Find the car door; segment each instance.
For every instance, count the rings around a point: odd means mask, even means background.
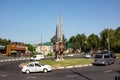
[[[31,72],[35,72],[35,65],[33,64],[29,64],[28,67],[29,71]]]
[[[35,64],[35,71],[38,72],[42,71],[42,66],[40,64],[36,63]]]
[[[110,55],[106,55],[105,58],[107,59],[107,63],[110,64],[112,64],[112,57]]]

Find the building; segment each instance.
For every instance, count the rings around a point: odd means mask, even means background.
[[[47,42],[42,44],[41,44],[36,47],[36,52],[41,53],[45,55],[47,55],[49,53],[53,52],[53,44],[51,42]]]
[[[0,54],[5,54],[6,52],[6,47],[5,46],[1,46],[0,44]]]
[[[14,42],[11,44],[6,46],[6,53],[8,56],[12,55],[16,56],[17,55],[22,56],[20,55],[24,54],[27,48],[27,47],[24,43],[18,42]]]

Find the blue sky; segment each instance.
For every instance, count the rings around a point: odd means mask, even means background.
[[[63,24],[63,33],[68,40],[71,36],[74,36],[78,34],[78,33],[81,34],[83,33],[88,36],[93,33],[99,35],[99,33],[103,30],[107,28],[110,28],[115,29],[120,26],[120,0],[0,0],[0,37],[3,38],[9,39],[13,41],[23,42],[28,43],[36,44],[41,42],[41,34],[42,36],[42,40],[43,42],[50,41],[51,37],[55,36],[56,24],[59,23],[60,18],[60,14],[62,14]]]

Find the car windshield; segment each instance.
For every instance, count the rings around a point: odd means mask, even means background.
[[[38,63],[42,66],[44,66],[46,64]]]
[[[95,55],[95,58],[102,58],[102,55]]]
[[[110,56],[108,55],[103,56],[106,58],[110,58]]]
[[[38,65],[42,66],[46,65],[42,63],[37,63]]]
[[[36,56],[33,56],[33,58],[36,58]]]

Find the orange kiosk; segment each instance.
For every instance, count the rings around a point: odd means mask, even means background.
[[[9,56],[13,54],[11,53],[17,53],[15,54],[20,53],[18,54],[22,53],[25,53],[26,49],[26,45],[24,43],[18,42],[13,42],[12,44],[8,45],[7,44],[6,50],[6,54]]]

